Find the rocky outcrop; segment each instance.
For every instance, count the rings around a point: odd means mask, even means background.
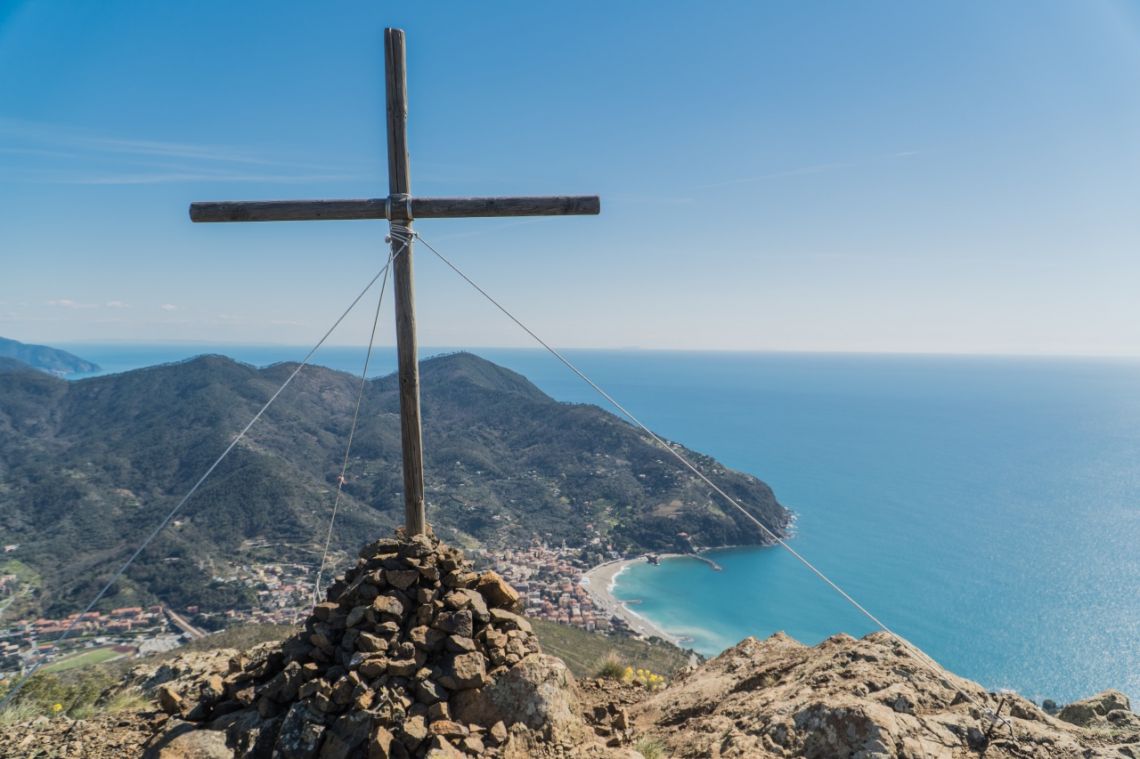
[[[378,540],[362,550],[357,565],[332,584],[299,633],[281,643],[263,645],[244,653],[231,650],[186,653],[134,671],[105,701],[128,690],[154,699],[162,713],[147,710],[131,716],[98,715],[91,721],[61,717],[0,726],[0,756],[82,756],[103,759],[142,755],[148,759],[220,759],[224,757],[279,759],[459,759],[463,757],[636,759],[640,756],[768,759],[794,757],[813,759],[1140,759],[1140,721],[1124,694],[1111,690],[1064,707],[1056,718],[1018,695],[993,693],[917,658],[899,640],[880,632],[858,640],[839,634],[812,648],[779,633],[763,641],[752,638],[679,675],[663,690],[634,679],[589,679],[580,686],[560,659],[542,653],[528,620],[515,612],[518,594],[494,572],[474,573],[458,552],[424,536]]]
[[[46,719],[0,726],[0,756],[79,756],[101,759],[142,756],[152,759],[220,759],[224,757],[432,757],[639,759],[643,757],[866,759],[1135,759],[1140,756],[1140,720],[1123,694],[1110,690],[1062,709],[1067,721],[1055,718],[1018,696],[988,693],[979,685],[918,661],[892,637],[878,633],[859,640],[840,635],[811,648],[780,634],[763,641],[749,638],[714,659],[680,674],[663,690],[620,679],[587,679],[577,684],[559,658],[530,652],[511,665],[496,635],[530,642],[526,620],[501,607],[489,606],[486,615],[472,615],[474,649],[460,651],[484,657],[457,662],[447,643],[423,651],[421,666],[409,677],[370,664],[379,645],[364,634],[384,640],[392,653],[407,641],[418,651],[418,611],[408,612],[394,632],[365,613],[355,627],[346,624],[357,603],[348,599],[307,624],[305,632],[284,646],[264,646],[246,654],[190,653],[133,672],[124,688],[143,688],[173,714],[98,715],[91,720]],[[456,610],[445,599],[457,590],[442,578],[467,576],[464,566],[443,573],[430,607],[434,619]],[[375,572],[372,553],[330,593],[330,598],[353,599],[355,579]],[[431,543],[436,568],[455,555]],[[342,641],[358,629],[351,651]],[[324,639],[334,646],[327,662]]]
[[[765,758],[786,757],[872,759],[954,759],[961,757],[1066,759],[1140,757],[1140,730],[1084,731],[1049,716],[1029,701],[1014,695],[994,695],[972,682],[920,663],[896,640],[880,632],[859,640],[841,634],[810,648],[779,633],[761,642],[751,637],[680,678],[677,682],[630,708],[636,731],[662,742],[669,757]],[[1119,713],[1128,703],[1120,694],[1102,695],[1089,708],[1100,720]]]
[[[1124,729],[1130,728],[1140,730],[1140,715],[1133,713],[1129,699],[1121,692],[1114,690],[1106,690],[1092,697],[1069,704],[1060,710],[1058,717],[1062,720],[1083,727],[1093,727],[1109,729],[1115,728]]]
[[[324,759],[542,755],[550,751],[611,756],[581,718],[574,678],[561,660],[542,655],[528,620],[514,612],[519,594],[494,572],[473,573],[459,553],[426,536],[379,540],[363,548],[358,564],[329,588],[326,601],[316,605],[302,632],[280,644],[222,658],[179,657],[152,672],[134,673],[138,686],[153,688],[160,707],[174,718],[171,730],[154,741],[152,756],[177,757],[184,746],[216,752],[219,741],[185,733],[187,721],[224,735],[223,743],[234,756],[291,759]]]

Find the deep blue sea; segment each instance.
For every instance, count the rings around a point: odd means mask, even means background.
[[[993,689],[1011,688],[1033,699],[1071,700],[1113,686],[1140,700],[1140,362],[1125,360],[600,351],[570,351],[567,355],[658,432],[764,479],[798,516],[793,545],[882,619],[944,665]],[[841,630],[858,636],[872,630],[868,622],[779,548],[717,551],[723,573],[686,559],[633,567],[618,580],[616,593],[667,631],[688,637],[695,648],[710,655],[748,635],[765,636],[780,629],[811,644]],[[115,371],[216,351],[258,365],[303,357],[303,347],[74,345],[62,346]],[[527,350],[486,349],[473,351],[520,372],[561,401],[600,402],[588,387],[545,354]],[[363,349],[331,348],[319,353],[316,363],[358,373]],[[374,361],[376,375],[394,369],[394,351],[385,348]]]

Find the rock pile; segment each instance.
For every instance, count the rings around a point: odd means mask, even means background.
[[[494,572],[474,573],[459,553],[426,536],[378,540],[362,549],[358,563],[328,589],[326,602],[317,604],[302,631],[277,647],[230,659],[227,672],[208,675],[192,683],[168,683],[157,690],[161,707],[171,715],[227,731],[236,756],[271,756],[289,759],[367,756],[373,759],[409,757],[498,756],[521,700],[539,717],[531,727],[541,727],[551,706],[535,691],[551,670],[527,621],[514,612],[519,594]],[[528,679],[518,671],[542,670]]]

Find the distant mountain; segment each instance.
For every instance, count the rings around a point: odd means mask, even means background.
[[[20,544],[12,557],[32,566],[44,579],[42,606],[61,612],[92,596],[109,574],[162,518],[296,366],[284,363],[259,370],[223,357],[206,356],[179,363],[70,382],[31,372],[0,372],[0,544]],[[596,406],[558,403],[520,375],[467,353],[425,360],[421,365],[428,517],[439,534],[453,544],[492,547],[524,545],[534,537],[576,545],[607,542],[620,550],[670,548],[683,530],[699,545],[762,544],[764,536],[635,428]],[[176,607],[196,603],[213,610],[242,602],[234,585],[222,581],[237,564],[268,559],[316,563],[325,531],[359,379],[322,367],[307,367],[129,572],[110,605],[159,598]],[[397,378],[391,376],[368,382],[333,546],[351,557],[364,541],[392,530],[403,518]],[[785,532],[791,518],[763,482],[687,449],[692,459],[779,535]]]
[[[0,336],[0,358],[14,359],[35,369],[59,376],[97,371],[99,366],[65,351],[41,345],[26,344]],[[10,370],[12,365],[0,364],[0,370]]]

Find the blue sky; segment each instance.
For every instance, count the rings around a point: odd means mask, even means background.
[[[604,201],[600,218],[421,221],[420,232],[557,346],[1140,355],[1140,14],[1134,4],[1101,0],[978,2],[551,3],[25,2],[0,2],[0,335],[38,342],[93,340],[312,343],[383,261],[385,224],[374,222],[191,226],[185,209],[191,200],[382,196],[386,191],[382,61],[382,27],[399,25],[408,32],[412,190],[421,195],[598,193]],[[427,345],[524,345],[527,339],[424,251],[416,256],[421,342]],[[367,307],[333,341],[354,345],[367,341]]]

